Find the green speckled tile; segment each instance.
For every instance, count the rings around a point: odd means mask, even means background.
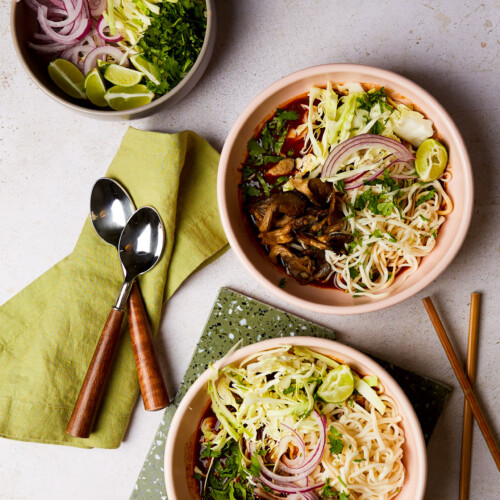
[[[180,401],[191,385],[212,361],[219,359],[238,341],[242,339],[242,345],[247,345],[264,339],[300,335],[336,339],[333,331],[225,288],[221,288],[211,313],[173,403],[167,408],[131,495],[131,500],[166,500],[163,463],[165,443],[171,420]],[[418,415],[427,442],[441,413],[450,390],[446,385],[415,374],[382,360],[376,359],[400,384],[413,404]]]

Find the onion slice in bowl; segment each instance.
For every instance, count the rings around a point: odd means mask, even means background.
[[[83,67],[83,71],[84,75],[88,74],[97,64],[97,59],[101,56],[110,56],[118,65],[123,58],[124,54],[121,50],[116,47],[112,46],[103,46],[94,48],[85,58]],[[127,58],[122,66],[128,66],[128,60]]]
[[[122,40],[123,38],[119,32],[118,32],[114,35],[104,33],[105,28],[109,27],[108,23],[102,15],[98,22],[96,27],[98,35],[101,39],[107,42],[118,42]]]
[[[399,161],[408,162],[415,159],[410,150],[401,143],[393,139],[378,135],[370,134],[362,134],[346,140],[335,147],[331,152],[324,164],[321,173],[321,178],[328,178],[334,176],[337,172],[341,164],[350,156],[358,151],[374,148],[379,148],[396,155]]]

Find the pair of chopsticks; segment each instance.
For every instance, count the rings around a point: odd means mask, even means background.
[[[467,375],[465,372],[456,354],[430,297],[424,298],[423,302],[429,316],[457,378],[465,395],[462,440],[462,451],[460,477],[460,500],[468,499],[470,470],[471,448],[472,414],[476,420],[499,471],[500,471],[500,449],[496,443],[490,428],[480,407],[471,385],[475,376],[475,367],[478,321],[479,302],[480,294],[474,292],[471,297],[467,359]]]

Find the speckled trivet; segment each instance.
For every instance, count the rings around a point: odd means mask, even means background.
[[[167,499],[165,488],[163,467],[165,443],[169,427],[177,406],[191,385],[208,366],[212,362],[223,356],[237,341],[242,340],[242,346],[270,338],[292,336],[311,336],[336,339],[333,331],[225,288],[221,288],[212,311],[174,401],[165,411],[162,421],[149,451],[130,498],[134,500],[162,500]],[[413,373],[379,359],[375,358],[399,383],[413,404],[422,426],[426,441],[428,441],[442,410],[450,389],[440,383]]]

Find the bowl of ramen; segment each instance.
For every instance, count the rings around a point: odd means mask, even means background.
[[[426,450],[421,428],[413,408],[402,390],[390,375],[369,357],[352,348],[331,340],[306,337],[290,337],[263,341],[235,351],[216,363],[201,375],[185,395],[173,418],[166,444],[164,469],[168,499],[175,500],[189,498],[207,500],[223,498],[250,499],[305,499],[334,498],[343,500],[374,499],[422,500],[426,483]]]
[[[106,120],[123,120],[143,118],[176,103],[191,91],[204,73],[214,48],[216,27],[215,5],[213,0],[179,0],[175,2],[156,0],[141,2],[126,0],[18,0],[11,3],[11,30],[15,49],[22,64],[33,81],[51,98],[80,114]]]
[[[468,154],[457,127],[442,106],[422,88],[402,76],[373,67],[347,64],[333,64],[309,68],[292,74],[273,84],[250,103],[233,125],[222,151],[218,177],[219,212],[230,245],[245,268],[266,288],[289,303],[318,312],[337,314],[351,314],[375,311],[409,298],[437,278],[451,262],[460,248],[469,227],[473,203],[473,179]]]

